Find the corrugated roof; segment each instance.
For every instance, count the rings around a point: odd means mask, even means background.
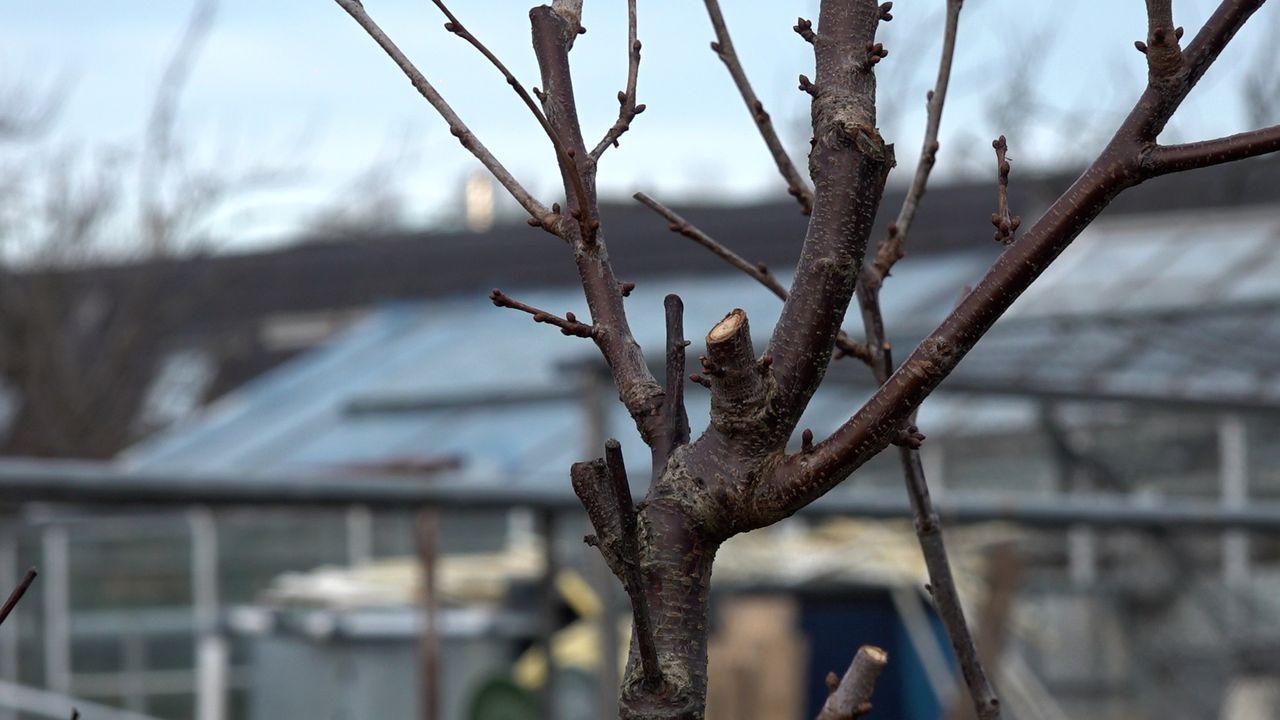
[[[139,468],[180,467],[195,471],[294,471],[429,457],[460,456],[468,473],[502,482],[563,483],[568,464],[586,456],[574,375],[565,368],[599,360],[594,346],[513,311],[497,309],[480,293],[446,300],[385,305],[330,344],[257,379],[181,425],[128,452],[126,463]],[[1038,405],[1018,394],[1076,394],[1280,406],[1280,216],[1236,211],[1128,218],[1095,224],[1014,308],[943,387],[983,394],[941,394],[925,403],[919,423],[930,436],[993,433],[1035,424]],[[656,279],[640,284],[626,302],[632,328],[649,353],[660,353],[664,334],[662,297],[673,291],[685,299],[687,335],[697,337],[735,306],[746,309],[761,345],[782,304],[746,277]],[[974,252],[905,260],[885,286],[885,311],[897,347],[906,348],[939,321],[988,266],[988,253]],[[845,420],[868,394],[865,369],[848,361],[833,370],[802,422],[819,433]],[[506,290],[523,301],[553,312],[587,314],[581,290]],[[639,465],[647,457],[619,403],[609,403],[608,432],[621,437],[628,457]],[[706,426],[707,394],[693,384],[687,390],[693,427]],[[469,406],[444,399],[496,396],[508,399]],[[380,402],[399,399],[401,407],[378,410]]]

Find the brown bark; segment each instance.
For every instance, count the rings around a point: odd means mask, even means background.
[[[814,46],[816,63],[815,90],[811,105],[813,142],[808,165],[816,187],[814,208],[789,296],[768,345],[779,387],[777,402],[782,429],[789,435],[824,375],[853,290],[893,158],[892,146],[886,145],[875,126],[875,75],[871,52],[880,18],[879,6],[871,0],[822,3]]]

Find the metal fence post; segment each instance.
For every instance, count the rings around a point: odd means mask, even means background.
[[[191,533],[192,571],[192,590],[195,625],[196,659],[196,720],[225,720],[228,665],[228,650],[226,638],[221,634],[220,619],[221,606],[218,574],[219,556],[217,528],[214,513],[207,507],[196,507],[189,510],[188,517]]]

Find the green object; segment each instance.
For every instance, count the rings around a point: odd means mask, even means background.
[[[498,677],[485,682],[474,695],[468,716],[469,720],[538,720],[536,699],[531,693],[505,677]]]

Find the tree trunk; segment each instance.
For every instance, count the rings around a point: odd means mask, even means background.
[[[652,632],[661,678],[648,678],[641,663],[637,635],[633,633],[630,656],[622,686],[620,716],[624,720],[700,720],[704,714],[707,689],[707,655],[710,581],[713,561],[720,543],[704,537],[684,513],[672,503],[656,502],[645,507],[640,525],[643,538],[641,568],[644,587],[639,589],[644,595],[652,624]]]

